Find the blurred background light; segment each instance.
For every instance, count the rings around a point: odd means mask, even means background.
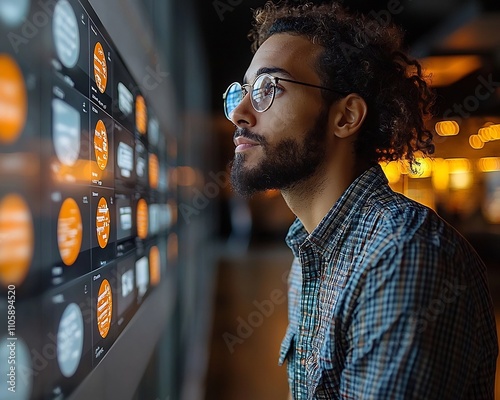
[[[458,134],[460,130],[460,128],[457,122],[455,121],[441,121],[436,123],[435,128],[436,132],[441,136],[453,136]]]

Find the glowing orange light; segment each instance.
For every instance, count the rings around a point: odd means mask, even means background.
[[[465,158],[451,158],[446,160],[448,164],[450,173],[470,172],[471,170],[471,164],[469,160]]]
[[[172,181],[177,183],[177,185],[182,186],[192,186],[196,184],[198,176],[196,170],[191,167],[185,166],[179,166],[172,171]]]
[[[102,338],[106,338],[110,329],[111,324],[113,304],[112,299],[112,293],[111,286],[108,280],[104,279],[101,284],[99,290],[98,294],[97,307],[97,322],[99,333]]]
[[[57,228],[57,236],[58,246],[62,261],[68,266],[72,265],[76,260],[80,252],[82,240],[82,220],[80,210],[75,200],[71,198],[67,198],[63,203],[59,212]]]
[[[265,192],[264,195],[267,198],[274,198],[279,196],[280,195],[280,191],[275,189],[270,189]]]
[[[155,286],[159,284],[161,276],[161,271],[160,252],[157,246],[153,246],[150,251],[149,260],[150,258],[150,280],[152,285]]]
[[[448,164],[450,173],[450,180],[449,184],[452,189],[466,189],[471,187],[473,183],[472,168],[471,164],[469,160],[465,158],[455,158],[451,159],[446,159]]]
[[[94,48],[94,76],[97,87],[101,93],[104,93],[106,89],[108,78],[108,70],[107,66],[106,59],[102,45],[98,41]]]
[[[396,162],[400,173],[404,175],[408,174],[410,169],[409,162],[406,160],[400,160]]]
[[[438,135],[443,136],[453,136],[458,134],[460,129],[458,123],[455,121],[440,121],[435,124],[435,129]]]
[[[500,157],[486,157],[479,160],[478,161],[478,166],[479,170],[483,172],[487,172],[500,171]]]
[[[108,160],[108,137],[106,128],[102,120],[99,120],[96,125],[94,132],[94,150],[97,164],[100,170],[105,170]]]
[[[398,162],[392,161],[393,162],[386,163],[382,163],[380,164],[390,184],[394,184],[400,181],[401,173],[399,167]]]
[[[137,207],[137,234],[140,239],[146,239],[148,232],[148,206],[146,200],[141,198],[138,202]]]
[[[417,158],[416,161],[417,162],[413,164],[413,171],[409,170],[409,176],[412,178],[426,178],[431,176],[432,170],[432,165],[429,159],[423,158]]]
[[[98,203],[96,215],[96,231],[98,243],[101,248],[105,248],[108,244],[110,231],[110,211],[106,199],[103,197],[101,197]]]
[[[484,143],[479,135],[471,135],[469,138],[469,142],[470,146],[474,149],[480,149],[484,147]]]
[[[9,194],[0,200],[0,283],[5,286],[12,284],[21,285],[29,271],[34,251],[34,243],[35,239],[32,215],[28,206],[24,199],[16,194]]]
[[[23,76],[18,64],[9,56],[4,54],[0,54],[0,143],[5,144],[13,143],[20,135],[26,122],[27,112],[28,107],[27,94]]]
[[[500,124],[494,124],[489,127],[490,129],[490,135],[492,136],[492,140],[500,140]]]
[[[147,108],[145,100],[143,96],[139,95],[138,95],[136,99],[136,127],[138,131],[141,135],[146,135],[148,117],[147,116]]]
[[[448,189],[449,181],[449,166],[447,161],[441,158],[437,158],[433,162],[432,183],[435,190],[443,191]]]
[[[492,140],[493,140],[495,132],[489,127],[483,127],[478,130],[478,135],[481,140],[486,143]]]
[[[448,56],[432,56],[424,58],[420,60],[426,74],[430,74],[432,86],[448,86],[461,79],[472,72],[480,68],[482,64],[481,58],[473,55],[463,55],[455,56],[452,55]]]
[[[159,162],[158,157],[154,154],[150,154],[149,157],[149,182],[150,186],[153,190],[158,188],[159,180]]]
[[[462,172],[452,173],[450,175],[450,187],[453,189],[467,189],[471,187],[473,183],[473,176],[471,172],[467,171],[460,171]]]

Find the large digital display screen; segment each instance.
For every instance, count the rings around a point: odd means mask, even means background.
[[[2,296],[0,300],[0,399],[60,399],[68,397],[99,364],[119,338],[147,297],[167,277],[168,263],[176,253],[175,219],[175,191],[167,178],[176,161],[168,156],[169,136],[162,127],[148,99],[148,93],[141,90],[127,67],[127,58],[118,52],[102,23],[86,0],[32,1],[28,0],[0,1],[0,285]]]

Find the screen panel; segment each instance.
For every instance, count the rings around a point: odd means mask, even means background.
[[[175,233],[175,190],[167,179],[175,163],[175,142],[161,125],[148,98],[127,67],[127,58],[118,52],[102,23],[86,0],[61,0],[50,2],[20,1],[0,3],[0,248],[0,286],[5,300],[0,302],[1,318],[11,327],[0,333],[1,344],[13,342],[12,350],[0,351],[0,373],[11,374],[10,383],[17,390],[6,393],[14,399],[58,399],[89,391],[86,384],[108,360],[123,359],[126,355],[112,355],[149,326],[139,326],[137,321],[147,321],[145,309],[155,307],[147,298],[160,298],[176,255],[177,237]],[[9,364],[9,354],[16,353],[15,363]],[[112,382],[110,367],[102,367]],[[163,305],[150,314],[164,311]]]

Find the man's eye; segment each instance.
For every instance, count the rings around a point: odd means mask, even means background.
[[[275,95],[277,95],[283,92],[284,90],[283,88],[278,85],[275,85]]]
[[[274,88],[275,87],[273,83],[269,82],[268,82],[261,88],[261,92],[263,97],[267,97],[272,95]]]

